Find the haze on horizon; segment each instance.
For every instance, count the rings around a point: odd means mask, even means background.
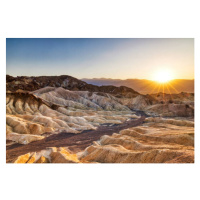
[[[50,39],[38,38],[33,39],[25,38],[7,38],[6,43],[6,62],[7,74],[14,76],[38,76],[65,75],[69,75],[80,79],[85,78],[101,78],[124,79],[148,79],[153,80],[156,72],[163,69],[169,70],[172,74],[174,79],[194,79],[194,39],[132,39],[126,38],[122,39],[114,38],[115,39],[87,38],[80,39],[74,38],[54,38]]]

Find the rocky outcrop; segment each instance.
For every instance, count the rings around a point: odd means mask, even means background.
[[[194,127],[194,123],[193,121],[185,120],[183,120],[169,119],[154,117],[150,117],[148,118],[147,119],[146,117],[145,122],[152,122],[157,123],[170,124],[178,126]]]
[[[67,148],[63,147],[58,148],[54,147],[50,148],[48,148],[39,152],[34,152],[25,154],[20,156],[15,160],[14,159],[13,163],[28,163],[26,164],[33,163],[71,163],[79,163],[79,161],[76,154],[72,154]]]
[[[179,104],[169,103],[171,104],[165,103],[167,104],[157,104],[149,106],[143,109],[146,111],[151,113],[155,113],[157,115],[168,117],[194,117],[194,109],[193,107],[186,104]]]
[[[51,158],[51,163],[79,163],[79,161],[76,154],[71,154],[65,149],[67,148],[59,148],[59,151],[55,152],[53,152],[50,154]]]
[[[22,144],[26,144],[33,141],[42,139],[45,137],[41,134],[48,133],[58,133],[63,131],[71,133],[79,133],[84,130],[95,130],[97,126],[104,123],[119,124],[132,117],[136,117],[126,106],[122,105],[115,100],[115,98],[108,94],[108,96],[100,96],[94,93],[90,94],[89,92],[75,91],[71,91],[60,88],[48,88],[50,87],[38,90],[33,93],[25,93],[19,92],[11,93],[7,93],[6,100],[6,109],[7,113],[6,118],[6,127],[7,139]]]
[[[6,139],[21,144],[27,144],[31,142],[44,139],[44,136],[40,136],[31,134],[23,134],[13,133],[9,133],[8,135],[7,133]]]
[[[85,109],[102,110],[108,110],[113,111],[111,110],[127,111],[131,111],[127,107],[119,103],[118,100],[111,95],[107,94],[106,96],[101,96],[94,92],[82,91],[70,91],[63,88],[58,88],[46,87],[48,88],[43,88],[39,90],[34,91],[33,94],[49,103],[50,104],[54,104],[60,106],[72,107],[73,108],[87,110]]]
[[[35,162],[38,163],[49,163],[49,161],[46,157],[42,156]]]
[[[27,154],[19,156],[14,162],[15,163],[27,163],[30,157],[30,153],[27,153]]]
[[[154,104],[158,103],[158,101],[154,98],[149,95],[138,95],[137,97],[133,98],[121,98],[120,101],[122,104],[127,106],[128,108],[133,109],[140,110],[144,110],[148,107]]]
[[[149,118],[144,125],[125,129],[115,134],[102,136],[99,141],[93,142],[93,145],[89,146],[83,151],[76,154],[72,152],[66,147],[61,147],[57,148],[55,147],[47,148],[38,152],[30,152],[20,156],[12,162],[17,163],[194,163],[194,124],[185,120],[185,124],[180,120],[160,119],[156,121]]]
[[[94,130],[101,124],[107,123],[108,124],[119,124],[131,118],[135,118],[136,117],[130,109],[143,110],[148,114],[152,115],[174,117],[194,117],[194,109],[191,105],[169,103],[161,104],[154,104],[156,100],[147,95],[140,95],[134,98],[118,98],[106,93],[103,95],[99,95],[95,92],[81,91],[70,91],[63,88],[58,88],[46,87],[30,93],[26,92],[8,92],[6,96],[6,110],[7,114],[6,119],[6,127],[7,139],[22,144],[27,144],[36,140],[40,140],[44,138],[43,133],[58,133],[63,131],[71,133],[79,133],[85,130]]]
[[[161,92],[159,93],[151,94],[150,96],[154,98],[158,101],[160,102],[163,101],[161,102],[173,103],[177,103],[190,102],[194,102],[194,93],[188,93],[184,92],[172,94],[169,94]]]
[[[112,163],[159,163],[176,162],[181,163],[190,162],[194,163],[194,127],[184,127],[173,125],[166,123],[149,123],[139,127],[122,130],[119,134],[115,133],[111,136],[102,136],[99,142],[85,149],[85,151],[79,156],[80,162],[89,162]]]
[[[138,95],[137,97],[133,98],[123,98],[119,99],[119,102],[123,105],[127,106],[129,109],[134,110],[140,110],[144,111],[149,115],[159,116],[168,117],[194,117],[194,96],[191,94],[182,93],[180,94],[175,94],[173,95],[165,94],[165,99],[162,95],[162,99],[160,94],[159,94],[158,98],[156,95]],[[174,96],[174,98],[172,101],[172,96]],[[164,101],[162,100],[164,98]]]
[[[149,114],[172,117],[189,117],[194,116],[194,93],[189,93],[183,92],[175,94],[158,93],[147,95],[141,95],[137,92],[130,88],[123,86],[118,87],[114,86],[97,86],[89,84],[70,76],[65,75],[59,76],[24,77],[12,77],[7,74],[7,92],[12,91],[17,91],[22,94],[26,92],[23,91],[32,91],[33,96],[38,97],[44,102],[41,102],[54,109],[60,107],[58,106],[71,107],[77,109],[85,110],[89,109],[100,110],[130,110],[130,109],[147,111]]]

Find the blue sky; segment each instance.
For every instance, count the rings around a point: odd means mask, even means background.
[[[25,75],[29,76],[52,75],[62,75],[64,74],[73,76],[77,78],[114,78],[125,79],[129,78],[152,79],[155,72],[162,69],[167,69],[171,70],[175,78],[194,79],[194,39],[110,39],[66,39],[58,38],[46,39],[12,38],[8,38],[6,41],[6,58],[7,74],[15,76],[20,76]]]

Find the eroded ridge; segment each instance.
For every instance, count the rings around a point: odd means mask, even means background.
[[[194,163],[194,126],[185,126],[179,122],[181,120],[174,120],[174,123],[149,122],[145,123],[141,126],[125,129],[117,133],[110,135],[105,135],[81,152],[75,153],[71,152],[68,148],[47,148],[44,150],[37,152],[31,152],[18,157],[14,162],[17,163],[30,163],[29,159],[33,163],[43,162],[54,163]],[[35,154],[37,158],[34,158]]]
[[[131,128],[120,131],[120,133],[115,133],[111,136],[104,135],[106,136],[101,137],[100,141],[93,145],[89,147],[81,154],[80,159],[81,161],[86,162],[115,163],[176,163],[194,163],[194,127],[189,127],[174,125],[166,123],[148,123],[142,126]]]
[[[77,94],[60,88],[54,90],[60,94],[54,95],[48,94],[42,98],[38,95],[27,93],[7,93],[6,102],[6,109],[7,113],[6,118],[6,128],[7,140],[8,140],[22,144],[27,144],[33,141],[44,139],[45,133],[56,134],[64,131],[68,133],[72,133],[76,134],[81,132],[85,130],[94,130],[100,125],[105,123],[112,124],[120,124],[127,120],[131,118],[139,118],[135,114],[128,109],[126,109],[122,106],[116,107],[110,103],[115,103],[115,101],[108,98],[98,97],[98,95],[93,94],[97,99],[98,104],[100,104],[99,109],[96,110],[97,107],[91,105],[97,105],[92,99],[88,100],[84,97],[77,98]],[[73,106],[78,102],[76,101],[80,101],[80,107],[76,108]],[[88,96],[88,92],[81,92],[81,95],[85,95]],[[111,110],[106,109],[109,105]],[[60,95],[63,97],[61,99]],[[116,101],[116,106],[118,104]],[[72,102],[72,105],[69,103]],[[61,90],[61,94],[59,93]],[[105,105],[104,107],[101,105]]]

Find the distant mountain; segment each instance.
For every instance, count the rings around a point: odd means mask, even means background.
[[[139,92],[139,93],[146,94],[156,93],[163,92],[163,89],[165,93],[178,93],[183,92],[194,93],[194,80],[180,79],[175,79],[166,84],[160,84],[154,81],[143,79],[125,79],[127,80],[115,79],[98,78],[90,79],[85,78],[81,80],[84,81],[88,83],[89,84],[97,85],[98,86],[107,85],[111,85],[119,87],[120,86],[124,86],[129,87]]]

